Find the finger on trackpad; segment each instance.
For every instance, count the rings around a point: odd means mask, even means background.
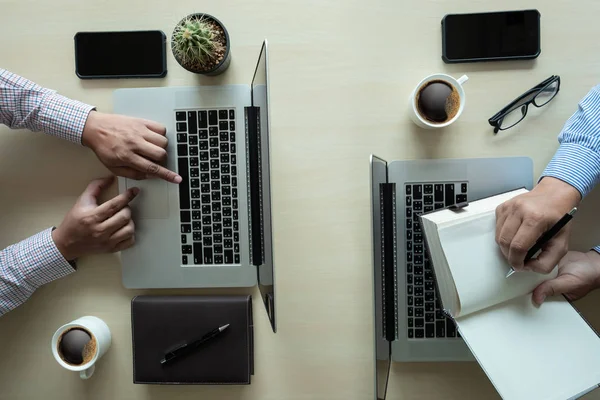
[[[149,179],[137,181],[127,179],[126,184],[127,188],[137,187],[140,188],[140,193],[130,204],[134,217],[138,219],[165,219],[169,217],[168,196],[168,183],[160,179]]]

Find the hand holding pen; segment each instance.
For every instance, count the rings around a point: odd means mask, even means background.
[[[563,228],[573,217],[577,210],[577,208],[573,208],[566,214],[550,229],[544,233],[528,251],[524,260],[524,264],[525,264],[534,257],[538,255],[546,244],[563,229]],[[507,278],[516,272],[512,266],[510,270],[506,276]]]
[[[545,176],[534,189],[527,193],[515,197],[499,206],[496,210],[496,241],[511,266],[518,272],[525,268],[525,261],[527,254],[547,231],[548,233],[554,225],[579,203],[581,196],[575,188],[560,180]],[[571,225],[567,224],[541,246],[542,251],[533,251],[539,255],[531,254],[526,266],[528,270],[546,274],[551,272],[567,252]]]

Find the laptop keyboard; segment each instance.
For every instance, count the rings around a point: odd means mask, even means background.
[[[405,203],[406,263],[406,279],[408,338],[413,339],[442,338],[453,338],[459,336],[452,320],[448,318],[443,314],[432,267],[425,243],[421,225],[418,215],[445,207],[467,201],[468,182],[432,182],[430,183],[415,183],[405,184]]]
[[[235,109],[214,109],[209,110],[175,110],[177,141],[178,173],[183,179],[179,186],[181,233],[181,259],[183,265],[223,265],[240,263],[240,241],[236,136]]]

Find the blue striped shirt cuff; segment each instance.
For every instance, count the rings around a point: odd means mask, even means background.
[[[575,143],[562,143],[552,159],[544,170],[540,179],[546,176],[557,178],[569,184],[578,190],[581,194],[583,199],[589,193],[600,180],[600,154],[582,145]]]

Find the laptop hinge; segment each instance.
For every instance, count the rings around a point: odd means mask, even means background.
[[[396,340],[398,329],[397,306],[397,283],[396,220],[396,183],[380,183],[380,189],[381,235],[381,252],[382,280],[383,330],[386,340],[391,341]]]
[[[260,124],[260,107],[249,106],[245,108],[246,129],[247,169],[249,215],[250,233],[250,260],[253,265],[258,266],[263,264],[264,256],[263,212],[262,205],[261,139]]]

